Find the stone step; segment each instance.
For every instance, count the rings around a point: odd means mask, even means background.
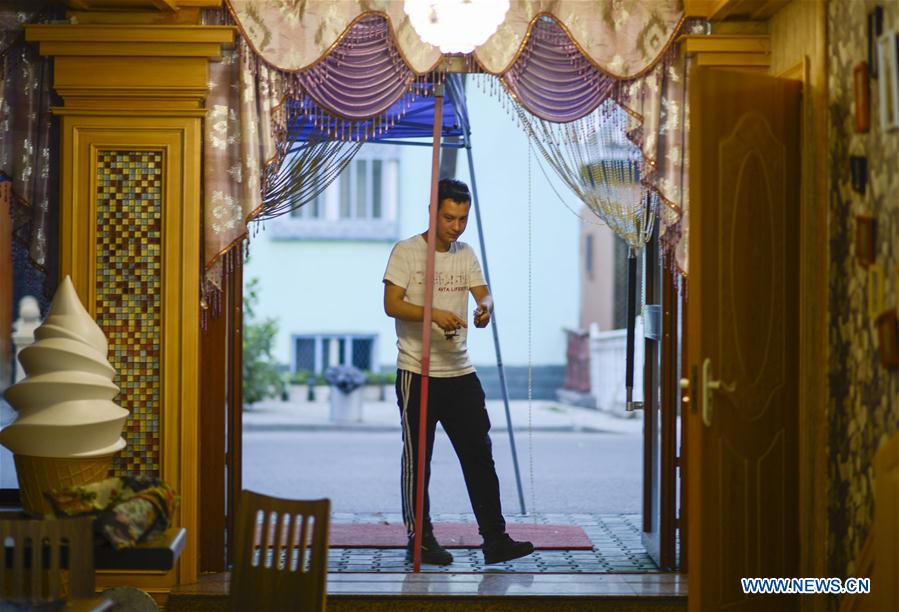
[[[682,612],[687,610],[686,577],[678,574],[536,574],[514,573],[456,574],[444,573],[333,573],[328,576],[327,608],[329,612],[382,612],[399,610],[521,612],[562,612],[578,610],[629,612]],[[176,587],[169,595],[165,610],[176,612],[207,612],[228,610],[228,573],[203,576],[198,584]]]

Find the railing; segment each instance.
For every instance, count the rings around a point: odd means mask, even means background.
[[[637,417],[636,413],[626,411],[626,397],[625,382],[627,329],[599,331],[598,326],[592,323],[589,336],[590,352],[590,391],[595,400],[597,409],[624,417]],[[643,327],[642,318],[637,316],[635,327],[635,353],[634,390],[635,400],[641,401],[643,393],[643,374],[642,369],[644,350]]]

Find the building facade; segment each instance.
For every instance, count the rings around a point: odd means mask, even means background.
[[[294,372],[302,369],[318,373],[331,364],[350,363],[369,371],[394,369],[396,356],[394,322],[384,314],[382,277],[393,243],[427,229],[431,151],[425,147],[366,143],[344,172],[314,201],[286,216],[265,222],[264,228],[252,239],[244,279],[259,279],[259,316],[277,318],[279,328],[275,349],[276,359]],[[472,131],[472,145],[487,257],[503,359],[511,375],[528,367],[529,347],[532,365],[544,375],[545,394],[562,385],[566,346],[564,329],[578,326],[581,306],[579,226],[575,199],[556,184],[556,190],[568,199],[563,205],[538,166],[534,150],[529,166],[527,136],[486,92],[469,80],[467,91]],[[491,331],[471,328],[468,341],[472,361],[488,380],[497,363]],[[462,239],[475,249],[483,265],[474,210]],[[471,184],[465,150],[446,149],[448,155],[458,155],[456,178]]]

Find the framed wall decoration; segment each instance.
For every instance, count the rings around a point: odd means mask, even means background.
[[[897,58],[897,32],[892,30],[886,32],[877,39],[878,83],[878,97],[880,121],[881,128],[885,130],[891,130],[899,127],[899,71],[899,58]]]
[[[882,34],[883,14],[883,8],[880,6],[875,6],[867,16],[867,33],[868,55],[868,66],[869,76],[876,79],[878,75],[877,55],[876,44],[877,38]]]
[[[870,128],[870,90],[867,63],[863,61],[858,63],[854,68],[854,91],[855,113],[855,133],[867,133]]]
[[[867,181],[867,157],[854,155],[849,157],[850,165],[850,173],[852,190],[864,197]]]
[[[876,322],[878,337],[878,346],[880,354],[881,362],[884,367],[890,368],[899,366],[899,326],[895,309],[891,309],[883,312],[877,317]]]
[[[855,247],[856,257],[859,263],[863,266],[868,266],[874,264],[876,253],[875,239],[876,241],[876,219],[872,217],[864,215],[856,215],[855,219],[856,223],[856,234]]]
[[[867,271],[868,277],[867,281],[868,305],[868,313],[872,320],[876,320],[884,308],[883,304],[884,300],[884,271],[882,265],[874,264],[868,267]]]

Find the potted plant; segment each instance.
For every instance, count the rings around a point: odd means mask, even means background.
[[[352,365],[340,365],[329,367],[324,374],[325,381],[331,386],[330,401],[330,418],[332,422],[340,423],[357,422],[362,420],[362,387],[366,382],[366,378],[362,371]]]

